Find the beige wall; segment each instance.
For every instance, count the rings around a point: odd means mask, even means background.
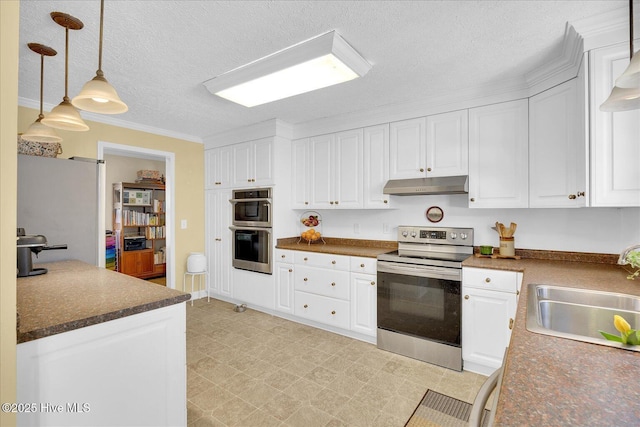
[[[16,126],[17,118],[19,30],[19,1],[9,1],[1,0],[0,5],[0,94],[0,178],[0,379],[0,402],[16,402],[16,396],[16,246],[16,217],[17,201],[16,197],[17,179],[17,150],[15,145],[17,130]],[[0,426],[13,426],[16,422],[15,414],[0,412]]]
[[[176,289],[183,289],[183,274],[186,267],[186,260],[190,252],[204,252],[205,225],[204,218],[204,145],[187,141],[104,124],[90,121],[86,121],[90,128],[88,132],[75,132],[56,130],[63,139],[62,143],[63,153],[59,158],[68,158],[74,156],[97,158],[97,145],[99,141],[175,153],[175,249],[174,247],[176,265],[174,269]],[[38,115],[38,110],[23,107],[18,107],[18,131],[24,131]],[[188,229],[180,229],[180,222],[183,218],[187,220]]]

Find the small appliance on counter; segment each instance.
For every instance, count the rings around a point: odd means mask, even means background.
[[[17,277],[26,277],[44,274],[48,272],[46,268],[33,268],[32,261],[32,253],[37,254],[44,250],[67,249],[67,245],[65,244],[51,246],[47,246],[47,240],[45,236],[41,235],[25,235],[24,228],[17,228]]]

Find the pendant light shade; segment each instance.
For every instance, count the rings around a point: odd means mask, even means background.
[[[126,112],[128,109],[127,105],[120,99],[115,89],[106,79],[102,70],[102,54],[103,32],[104,8],[104,0],[101,0],[100,21],[99,58],[98,65],[98,69],[95,77],[84,85],[80,93],[72,99],[72,104],[79,109],[96,113],[109,114],[118,114]]]
[[[40,109],[38,119],[28,128],[26,132],[22,134],[22,138],[29,141],[44,143],[53,143],[62,141],[62,137],[58,136],[54,129],[41,123],[41,121],[44,117],[43,112],[43,87],[44,65],[44,56],[54,56],[58,53],[53,49],[44,45],[36,43],[29,43],[28,46],[31,50],[39,54],[41,58],[40,83]]]
[[[52,12],[51,16],[54,21],[65,28],[65,94],[61,103],[56,107],[45,117],[41,121],[44,125],[59,129],[73,131],[85,131],[89,130],[88,125],[84,122],[79,113],[71,103],[68,97],[68,53],[69,29],[78,30],[83,28],[83,23],[73,16],[59,12]]]
[[[616,86],[622,88],[634,88],[640,92],[640,49],[633,56],[629,65],[622,75],[620,75],[616,81]]]
[[[600,106],[600,110],[604,112],[617,112],[640,109],[640,91],[636,88],[621,88],[615,85],[610,95],[604,103]]]

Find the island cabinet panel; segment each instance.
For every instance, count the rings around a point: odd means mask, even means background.
[[[603,112],[598,108],[606,100],[615,84],[615,80],[625,70],[629,63],[629,53],[628,44],[624,43],[589,51],[590,96],[591,164],[591,206],[634,207],[640,206],[640,109],[617,112]]]
[[[143,425],[164,426],[186,425],[186,317],[185,304],[181,303],[19,344],[17,348],[17,398],[19,402],[35,402],[37,411],[17,413],[17,421],[20,426],[104,425],[115,426]]]

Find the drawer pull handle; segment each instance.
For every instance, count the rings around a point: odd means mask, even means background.
[[[365,264],[360,264],[360,267],[363,268],[365,267]]]
[[[375,281],[371,281],[370,284],[373,286],[375,286]]]
[[[470,299],[469,298],[469,295],[465,295],[464,298],[466,300]]]
[[[486,280],[485,281],[486,283],[490,283],[491,281],[492,280],[488,277],[484,279]]]
[[[509,320],[509,329],[512,330],[513,328],[514,320],[515,319],[511,318]]]
[[[306,282],[307,280],[308,282],[308,277],[307,279],[306,277],[302,280]]]
[[[303,304],[305,305],[303,306],[305,309],[309,307],[308,306],[307,304]]]
[[[336,285],[335,282],[332,282],[331,285],[333,287],[337,286]]]
[[[518,289],[516,292],[517,297],[518,296],[520,295],[520,291]]]
[[[332,315],[335,315],[336,313],[335,309],[334,311],[331,312]]]

